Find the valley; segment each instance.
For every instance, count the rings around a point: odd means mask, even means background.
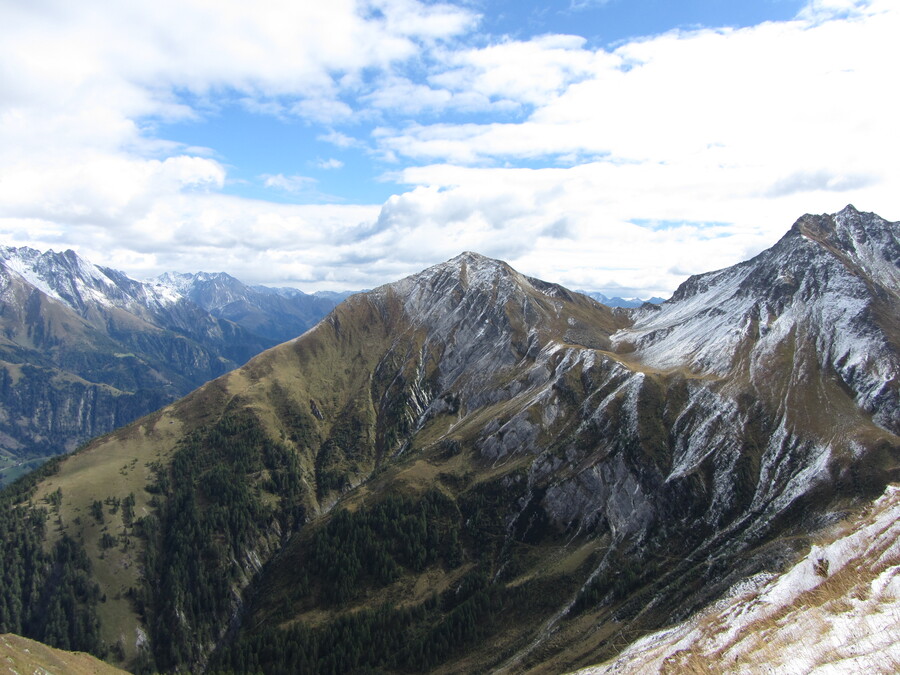
[[[226,274],[171,274],[146,282],[138,282],[117,271],[92,264],[71,251],[41,253],[33,249],[0,247],[0,485],[7,484],[53,455],[72,451],[86,440],[118,428],[173,401],[206,382],[242,364],[255,354],[302,333],[330,311],[339,297],[320,297],[286,289],[251,288]]]

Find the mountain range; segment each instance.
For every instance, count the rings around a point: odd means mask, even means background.
[[[640,307],[646,303],[657,305],[661,304],[666,301],[664,298],[656,296],[651,297],[647,300],[643,300],[638,298],[624,298],[617,296],[608,296],[600,292],[592,291],[578,290],[577,292],[581,293],[609,307],[630,308],[634,309]]]
[[[90,438],[115,429],[182,396],[211,379],[237,367],[261,351],[300,334],[312,326],[336,304],[337,299],[247,286],[226,274],[168,274],[146,283],[137,281],[118,271],[91,264],[72,251],[43,253],[29,248],[0,247],[0,480],[5,482],[52,455],[71,450]]]
[[[260,672],[562,672],[612,659],[641,636],[689,618],[759,575],[784,573],[807,554],[819,533],[859,513],[900,477],[900,225],[849,206],[836,214],[802,216],[776,245],[742,264],[689,278],[663,305],[618,311],[557,285],[522,275],[504,263],[470,252],[397,282],[349,297],[303,336],[269,350],[164,408],[48,464],[4,491],[3,561],[26,557],[34,562],[1,577],[0,631],[19,632],[61,647],[93,651],[133,670]]]

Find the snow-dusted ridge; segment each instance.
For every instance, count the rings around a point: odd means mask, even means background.
[[[568,290],[522,276],[505,264],[470,252],[376,291],[378,298],[398,297],[409,319],[443,357],[429,391],[417,381],[409,398],[417,400],[411,420],[415,429],[443,407],[449,388],[464,411],[502,403],[502,412],[478,430],[474,448],[491,467],[528,457],[529,496],[508,522],[523,522],[527,510],[538,508],[549,521],[573,534],[592,532],[609,536],[612,548],[640,560],[658,545],[676,562],[660,569],[656,595],[645,595],[638,606],[655,611],[681,594],[680,578],[699,583],[687,604],[716,598],[727,578],[710,574],[704,561],[744,557],[786,523],[802,521],[812,529],[847,499],[859,499],[862,486],[877,484],[893,474],[900,448],[900,346],[892,325],[900,307],[895,267],[900,260],[899,225],[849,207],[834,215],[805,216],[773,247],[745,263],[691,278],[664,304],[616,314],[627,322],[605,340],[597,303],[582,307]],[[618,571],[606,556],[592,570],[590,579],[614,578]],[[546,623],[543,636],[556,634],[568,609]],[[511,668],[543,642],[541,638],[506,663]],[[665,532],[679,534],[664,544]]]
[[[8,271],[14,273],[31,286],[80,314],[84,314],[93,304],[109,308],[115,307],[132,311],[141,307],[154,312],[183,300],[183,294],[176,292],[173,288],[140,282],[119,271],[93,264],[79,256],[71,250],[60,253],[50,250],[42,252],[26,247],[0,247],[0,263]]]
[[[766,389],[775,378],[773,363],[782,368],[779,355],[799,349],[793,366],[804,365],[806,374],[814,366],[826,376],[832,372],[857,391],[857,402],[863,409],[877,413],[887,398],[896,402],[900,367],[894,335],[884,330],[883,305],[900,297],[900,225],[849,206],[833,216],[803,216],[776,245],[751,260],[726,269],[695,276],[686,281],[658,311],[648,310],[637,315],[634,325],[611,336],[614,348],[648,367],[664,370],[682,369],[721,377],[747,371],[756,388]],[[877,415],[885,428],[900,433],[900,417],[896,411]]]
[[[763,573],[737,583],[725,597],[689,620],[638,640],[611,662],[579,671],[579,675],[618,675],[681,672],[712,672],[698,669],[703,665],[720,673],[750,674],[763,672],[790,675],[818,674],[895,673],[900,666],[900,487],[892,486],[869,509],[836,527],[783,574]]]

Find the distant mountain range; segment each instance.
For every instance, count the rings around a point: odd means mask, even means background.
[[[581,293],[609,307],[620,308],[638,308],[642,306],[646,303],[653,304],[662,304],[666,299],[656,296],[644,300],[637,298],[624,298],[616,296],[610,297],[600,292],[592,291],[578,290],[577,292]]]
[[[148,282],[137,281],[118,271],[92,264],[71,251],[43,253],[29,248],[0,247],[0,484],[50,456],[70,450],[90,438],[115,429],[174,400],[211,379],[237,367],[259,352],[305,332],[334,307],[338,298],[247,286],[226,274],[169,274]]]
[[[827,577],[830,552],[808,555],[823,530],[850,516],[867,523],[866,508],[900,475],[900,224],[848,207],[836,214],[802,216],[774,247],[734,267],[691,277],[664,304],[617,311],[555,284],[524,276],[502,262],[470,252],[406,278],[349,298],[300,338],[273,348],[168,406],[43,467],[2,493],[0,561],[31,555],[36,562],[0,579],[0,611],[13,618],[0,627],[63,647],[104,652],[118,664],[147,671],[318,672],[565,672],[611,659],[640,637],[695,616],[696,611],[788,570],[806,556],[815,576]]]
[[[191,301],[217,318],[233,322],[251,333],[278,343],[283,342],[298,336],[313,326],[337,304],[352,293],[321,292],[309,295],[297,289],[259,286],[248,286],[226,273],[209,273],[201,272],[195,274],[167,273],[149,281],[157,292],[164,292],[168,295]]]

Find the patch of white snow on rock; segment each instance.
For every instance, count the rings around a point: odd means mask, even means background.
[[[828,542],[811,547],[809,553],[783,574],[761,574],[741,582],[722,600],[687,621],[639,639],[611,662],[579,671],[578,675],[614,675],[681,672],[798,675],[825,675],[900,672],[900,487],[892,486],[873,505],[840,527]]]

